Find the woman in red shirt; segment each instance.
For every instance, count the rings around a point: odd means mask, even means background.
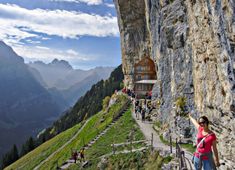
[[[217,148],[216,143],[216,136],[209,128],[209,121],[207,117],[205,116],[200,117],[198,123],[194,118],[193,119],[189,113],[189,117],[191,121],[194,125],[198,131],[197,138],[197,146],[196,151],[194,154],[194,158],[193,163],[194,161],[195,170],[199,170],[203,167],[204,170],[213,170],[220,165],[219,160]],[[212,149],[215,156],[215,160],[214,160],[212,152]]]

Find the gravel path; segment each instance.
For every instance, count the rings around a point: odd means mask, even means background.
[[[151,141],[151,137],[153,133],[153,147],[158,149],[166,151],[170,151],[170,146],[166,145],[163,143],[161,141],[158,134],[157,133],[153,128],[153,123],[151,122],[146,121],[142,122],[141,120],[137,120],[136,116],[134,112],[132,112],[132,115],[135,120],[139,126],[142,132],[147,140]],[[193,166],[191,162],[192,154],[190,152],[186,151],[185,152],[185,156],[189,161],[186,160],[187,165],[189,168],[191,164],[192,168]],[[175,147],[173,147],[173,153],[176,153]],[[188,169],[190,170],[190,168]]]

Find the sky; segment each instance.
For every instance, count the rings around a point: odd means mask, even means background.
[[[0,39],[13,48],[16,53],[24,58],[26,63],[39,60],[47,63],[51,62],[54,58],[66,60],[75,68],[80,69],[90,69],[99,66],[110,66],[115,67],[121,64],[121,53],[119,32],[115,8],[112,0],[0,0]]]

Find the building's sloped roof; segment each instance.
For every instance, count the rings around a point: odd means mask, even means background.
[[[141,81],[137,81],[134,83],[139,84],[153,84],[157,83],[157,80],[139,80]]]

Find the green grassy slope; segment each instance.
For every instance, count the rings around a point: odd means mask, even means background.
[[[79,150],[82,146],[86,145],[89,141],[96,137],[98,133],[105,129],[107,125],[111,123],[114,117],[116,117],[118,113],[122,110],[128,99],[122,95],[116,96],[117,100],[116,103],[111,106],[108,112],[102,111],[92,117],[83,129],[79,134],[78,137],[71,141],[68,145],[64,147],[64,149],[55,154],[52,158],[45,162],[39,169],[56,169],[57,164],[62,165],[65,161],[71,157],[71,149],[75,149]],[[70,139],[71,139],[74,134],[78,131],[82,124],[78,124],[72,128],[58,135],[40,146],[17,161],[5,169],[32,169],[54,152],[57,150]]]
[[[90,170],[99,169],[98,166],[100,166],[104,169],[110,170],[121,169],[139,169],[144,170],[146,169],[151,170],[153,169],[160,170],[163,164],[163,163],[167,163],[173,158],[169,157],[164,158],[160,156],[158,151],[151,152],[150,148],[144,151],[140,151],[124,154],[123,153],[119,154],[112,155],[106,156],[107,163],[100,164],[101,160],[101,156],[106,155],[112,152],[111,143],[121,143],[126,142],[129,138],[130,131],[134,131],[133,136],[133,141],[143,140],[144,137],[131,115],[131,110],[129,109],[124,115],[124,116],[119,119],[110,130],[95,143],[92,147],[85,151],[85,155],[86,159],[90,162],[90,166],[86,167],[85,170]],[[83,169],[79,163],[78,164],[74,164],[69,167],[69,170],[76,170]],[[130,150],[130,145],[126,145],[128,146],[118,148],[119,151],[124,150]],[[133,145],[133,149],[141,148],[144,144],[137,144]]]
[[[112,152],[112,148],[111,144],[116,143],[121,143],[125,142],[129,139],[129,135],[131,131],[135,131],[133,133],[133,140],[143,140],[144,138],[143,134],[142,133],[136,124],[131,115],[131,113],[130,108],[111,128],[107,133],[103,136],[90,148],[85,152],[86,158],[88,160],[91,162],[92,166],[88,167],[89,170],[97,169],[97,165],[99,162],[101,158],[100,157],[104,155],[108,154]],[[130,144],[129,146],[127,145],[128,146],[116,148],[120,151],[123,150],[130,149]],[[79,169],[79,165],[74,165],[69,169]],[[141,147],[144,144],[137,144],[139,145],[135,145],[133,149]]]
[[[40,146],[34,150],[30,152],[14,163],[6,168],[6,170],[15,169],[19,168],[20,169],[31,169],[41,162],[41,161],[45,159],[52,153],[62,146],[65,143],[80,129],[81,125],[82,124],[79,124],[75,126],[60,134],[48,141],[44,143]]]

